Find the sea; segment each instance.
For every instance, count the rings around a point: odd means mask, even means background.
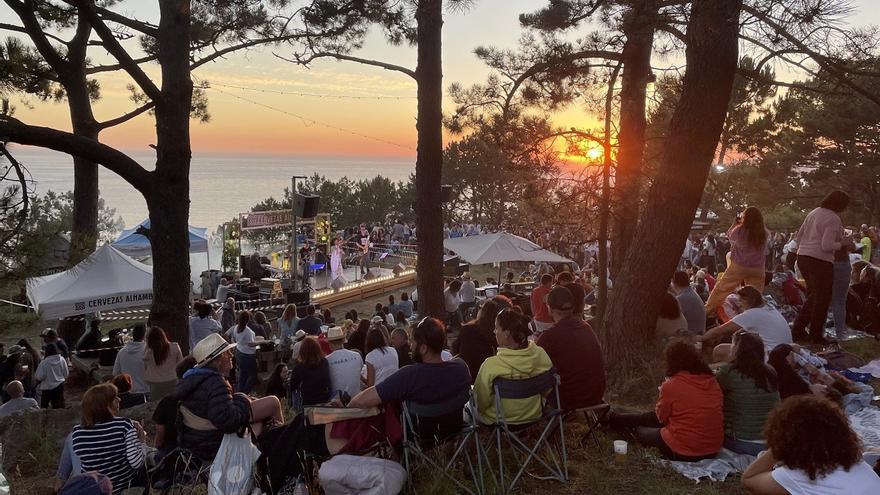
[[[370,179],[380,174],[394,181],[406,181],[415,168],[415,158],[387,157],[354,157],[200,153],[194,151],[191,166],[191,198],[190,225],[207,228],[213,233],[218,225],[236,218],[239,213],[247,212],[257,203],[271,196],[280,199],[285,187],[291,187],[291,176],[311,176],[316,173],[335,181],[344,177],[354,180]],[[61,193],[73,189],[73,161],[69,155],[28,147],[11,148],[16,159],[26,166],[33,178],[36,194],[41,195],[50,190]],[[107,207],[115,209],[127,227],[135,226],[147,217],[147,206],[142,196],[124,180],[108,170],[100,169],[100,195]],[[148,152],[127,153],[139,163],[149,170],[154,168],[155,155]]]

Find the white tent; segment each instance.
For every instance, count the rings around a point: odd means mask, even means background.
[[[67,271],[42,277],[27,279],[27,296],[33,306],[43,319],[52,319],[106,310],[150,305],[152,301],[152,267],[136,261],[122,253],[108,244],[101,247],[86,259]]]
[[[152,253],[150,242],[148,238],[138,232],[140,227],[150,229],[150,219],[145,219],[134,227],[130,229],[123,230],[118,239],[112,243],[113,247],[130,256],[150,256]],[[190,253],[209,253],[208,232],[208,228],[188,226],[190,249]]]
[[[516,261],[562,263],[570,263],[571,260],[545,249],[526,239],[506,232],[487,234],[455,238],[444,239],[444,247],[460,256],[464,260],[474,265]]]

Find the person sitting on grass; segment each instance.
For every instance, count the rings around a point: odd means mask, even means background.
[[[671,338],[688,336],[689,331],[688,322],[681,310],[679,303],[675,296],[668,292],[664,292],[661,298],[661,305],[657,320],[655,331],[655,337],[667,343]]]
[[[396,350],[398,358],[398,369],[413,363],[409,342],[409,337],[405,328],[395,328],[391,333],[391,344]]]
[[[144,486],[146,481],[144,446],[146,435],[141,424],[128,418],[118,417],[119,409],[119,400],[116,387],[110,383],[103,383],[89,388],[82,397],[80,425],[76,426],[65,442],[59,464],[55,486],[56,491],[62,487],[70,477],[87,472],[98,472],[108,477],[113,485],[113,494],[118,494],[130,487]]]
[[[387,342],[385,329],[379,324],[374,324],[368,332],[366,342],[366,355],[364,361],[367,373],[363,383],[366,388],[380,383],[392,374],[398,370],[398,355],[395,349],[389,346]]]
[[[282,403],[288,398],[286,382],[289,376],[289,370],[286,364],[282,363],[277,363],[272,373],[266,383],[265,394],[267,396],[271,395],[277,397]]]
[[[741,330],[733,335],[732,361],[721,366],[716,373],[716,378],[724,394],[724,447],[736,453],[755,456],[765,448],[762,432],[767,416],[780,399],[775,371],[764,362],[764,347],[760,336]]]
[[[249,424],[258,437],[264,429],[264,422],[270,421],[276,424],[282,424],[284,420],[279,400],[275,396],[253,399],[242,393],[233,394],[232,387],[226,377],[232,369],[231,351],[236,344],[229,344],[219,334],[211,334],[198,343],[191,354],[196,360],[195,367],[185,373],[174,394],[179,399],[182,414],[184,418],[181,435],[182,446],[203,460],[213,460],[224,434],[236,432]]]
[[[496,316],[494,324],[494,333],[498,348],[497,355],[487,358],[480,368],[474,384],[474,392],[478,412],[483,423],[492,424],[498,419],[495,405],[493,383],[496,378],[521,379],[529,378],[545,372],[552,368],[553,364],[544,349],[529,341],[530,330],[528,318],[510,309],[504,309]],[[532,421],[541,416],[542,410],[542,400],[538,396],[522,399],[502,399],[502,404],[507,422],[514,424]]]
[[[641,444],[659,449],[663,457],[671,460],[692,462],[715,457],[721,448],[724,439],[723,420],[723,393],[712,372],[692,345],[681,341],[676,341],[666,345],[666,379],[661,385],[655,411],[634,413],[611,412],[607,421],[614,429],[632,435]]]
[[[703,335],[696,336],[694,340],[700,342],[714,342],[723,339],[741,329],[758,334],[761,338],[765,347],[765,356],[779,344],[793,344],[791,330],[786,320],[779,311],[767,305],[759,291],[751,286],[746,286],[739,289],[736,293],[745,310],[727,322],[708,331]],[[725,362],[730,360],[731,354],[731,344],[723,343],[717,345],[713,351],[713,362]]]
[[[303,340],[296,363],[290,371],[289,376],[290,398],[298,411],[305,406],[321,404],[330,400],[331,396],[331,378],[329,365],[319,344],[316,337],[310,336]]]
[[[6,385],[5,389],[11,398],[0,406],[0,418],[4,418],[13,414],[25,411],[34,410],[38,410],[39,406],[35,399],[24,397],[24,387],[20,381],[14,380]]]
[[[852,429],[846,416],[836,405],[827,399],[811,395],[804,395],[787,399],[779,404],[769,416],[764,432],[768,447],[748,467],[742,475],[742,485],[755,495],[799,494],[810,495],[872,495],[880,493],[880,478],[870,465],[862,461],[862,447],[858,436]]]
[[[561,405],[564,410],[574,410],[599,404],[603,401],[606,384],[603,353],[597,338],[590,325],[576,313],[576,302],[569,288],[562,286],[556,286],[548,294],[546,301],[555,324],[538,337],[536,343],[546,351],[558,372],[561,382],[559,386]]]
[[[145,394],[132,392],[132,377],[126,373],[122,373],[112,377],[112,382],[118,391],[118,397],[120,401],[119,405],[119,409],[125,409],[146,403],[147,399]]]
[[[476,319],[463,325],[456,340],[452,343],[451,352],[461,358],[468,366],[473,380],[475,380],[478,372],[484,361],[496,353],[495,320],[501,310],[512,306],[511,300],[504,295],[498,295],[484,301],[477,314]]]

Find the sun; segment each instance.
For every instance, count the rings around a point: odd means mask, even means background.
[[[604,150],[600,147],[592,147],[586,151],[586,155],[588,159],[594,160],[598,160],[604,156]]]

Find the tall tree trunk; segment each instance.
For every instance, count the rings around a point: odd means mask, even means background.
[[[694,0],[687,32],[686,68],[681,95],[672,118],[657,176],[652,185],[633,240],[639,249],[629,251],[612,293],[602,332],[606,359],[612,369],[632,369],[649,348],[662,295],[668,284],[681,253],[682,242],[689,230],[703,191],[727,111],[738,58],[738,28],[742,0]],[[650,253],[650,262],[645,262],[644,253]]]
[[[188,353],[188,305],[191,291],[190,278],[188,223],[190,202],[189,195],[189,176],[191,157],[189,119],[193,86],[190,76],[189,59],[190,27],[190,2],[186,0],[160,0],[159,54],[162,76],[161,100],[156,102],[157,160],[151,187],[146,196],[151,224],[149,236],[153,258],[153,285],[154,297],[151,315],[153,322],[165,330],[170,340],[178,342],[183,350]]]
[[[73,156],[74,165],[73,216],[68,266],[73,266],[92,254],[96,248],[98,233],[98,212],[99,188],[98,165],[90,160]],[[82,81],[66,87],[73,133],[97,141],[99,132],[92,110],[91,103],[86,93],[85,76],[81,73]]]
[[[651,59],[654,35],[658,20],[658,9],[656,0],[640,0],[635,2],[623,21],[623,32],[626,37],[621,58],[623,66],[619,129],[619,148],[614,187],[614,220],[612,242],[612,270],[615,274],[619,272],[637,226],[643,174],[643,159],[645,147],[646,115],[646,98],[647,86],[651,78]]]
[[[610,177],[613,160],[612,153],[612,115],[614,95],[614,91],[621,65],[619,63],[613,70],[609,79],[605,102],[602,182],[599,219],[598,248],[599,277],[596,318],[600,323],[603,319],[608,305],[608,250],[609,226],[611,202]]]
[[[418,138],[416,172],[416,221],[418,232],[418,289],[420,313],[424,315],[442,316],[444,310],[442,297],[443,283],[442,258],[443,246],[443,211],[441,197],[442,157],[442,38],[442,0],[419,0],[416,13],[418,46],[416,76],[418,89],[417,128]]]

